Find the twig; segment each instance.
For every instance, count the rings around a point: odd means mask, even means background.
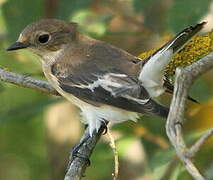
[[[189,158],[193,158],[196,153],[198,152],[201,147],[207,140],[212,134],[213,136],[213,128],[212,128],[209,130],[199,138],[189,150],[188,154]]]
[[[201,146],[212,133],[211,129],[207,134],[204,134],[189,150],[187,147],[183,138],[182,127],[184,116],[185,104],[189,89],[196,78],[205,72],[213,68],[213,54],[212,52],[198,61],[187,67],[183,69],[176,69],[176,75],[174,93],[171,104],[170,109],[169,115],[167,121],[166,128],[167,134],[170,140],[176,151],[178,156],[185,166],[187,170],[192,176],[195,180],[204,180],[204,178],[193,163],[191,159],[200,148]]]
[[[4,69],[0,68],[0,80],[4,81],[5,82],[11,83],[22,87],[34,89],[39,91],[44,92],[48,94],[56,95],[60,95],[58,93],[48,82],[36,79],[33,78],[25,75],[23,75],[8,71]]]
[[[59,95],[48,82],[40,80],[35,79],[31,77],[19,74],[5,70],[1,68],[0,69],[0,80],[17,85],[22,87],[34,89],[45,93],[55,95]],[[66,180],[80,180],[83,175],[87,166],[87,161],[84,159],[77,157],[73,157],[72,161],[68,169],[67,173],[65,177]],[[91,137],[87,139],[84,144],[80,147],[79,152],[83,154],[89,158],[91,156],[92,152],[96,145],[102,133],[105,129],[101,128],[98,133],[96,133]],[[88,130],[86,129],[82,138],[83,139],[88,136]]]
[[[110,147],[112,148],[114,156],[114,172],[113,174],[112,172],[113,180],[117,180],[119,171],[119,165],[118,154],[115,143],[113,136],[111,134],[109,129],[108,128],[107,134],[110,140]]]

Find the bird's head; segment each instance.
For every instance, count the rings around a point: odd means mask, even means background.
[[[29,25],[21,32],[17,41],[8,48],[6,49],[10,51],[13,50],[28,48],[29,49],[41,57],[47,56],[47,55],[58,51],[63,48],[63,46],[69,45],[69,46],[73,44],[77,37],[77,24],[54,19],[44,19],[33,23]]]

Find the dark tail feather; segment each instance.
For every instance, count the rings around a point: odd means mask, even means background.
[[[199,102],[195,99],[190,96],[187,97],[188,100],[198,104],[200,104],[200,102]],[[166,88],[166,92],[172,94],[173,94],[173,91],[171,91],[167,89]]]
[[[191,40],[191,38],[201,30],[207,22],[203,22],[193,26],[189,26],[191,27],[186,28],[178,34],[168,42],[161,47],[161,48],[156,51],[151,55],[139,63],[138,64],[143,67],[146,63],[152,59],[152,57],[158,54],[162,54],[168,50],[172,49],[173,51],[173,55],[182,49],[187,42]],[[168,64],[170,60],[171,59],[168,59]]]
[[[207,22],[202,22],[194,26],[189,26],[191,27],[186,28],[178,34],[170,41],[169,40],[168,44],[173,43],[171,46],[172,49],[173,47],[173,52],[175,53],[181,49],[184,45],[185,44],[196,34],[202,29]]]
[[[164,87],[166,88],[166,92],[172,94],[173,94],[174,90],[174,86],[172,85],[168,79],[164,79]],[[187,99],[195,103],[200,104],[199,102],[190,96],[188,96]]]
[[[169,108],[162,105],[158,103],[151,99],[145,104],[144,105],[140,105],[140,113],[149,115],[157,117],[166,118],[168,117],[169,109]]]
[[[183,48],[186,43],[191,40],[191,38],[199,32],[204,26],[207,22],[202,22],[198,24],[194,25],[196,26],[191,26],[187,28],[186,28],[179,33],[173,38],[165,44],[155,52],[144,60],[143,59],[142,64],[144,64],[148,62],[151,58],[152,57],[161,51],[165,51],[169,49],[173,49],[173,53],[175,54],[176,53]]]
[[[190,96],[188,96],[187,99],[195,103],[200,104],[200,102],[199,102],[195,99]]]
[[[186,43],[196,34],[202,29],[207,22],[202,22],[194,26],[189,26],[191,27],[186,28],[178,34],[171,40],[165,45],[161,48],[165,48],[166,46],[170,46],[169,49],[172,48],[174,53],[178,52],[181,48],[183,48]],[[164,81],[164,85],[166,88],[166,92],[173,94],[173,90],[174,88],[172,84],[171,85],[169,81]],[[191,97],[190,96],[186,97],[191,101],[199,104],[199,102]]]

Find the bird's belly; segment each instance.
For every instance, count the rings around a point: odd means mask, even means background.
[[[103,121],[108,121],[114,124],[116,123],[120,123],[125,121],[130,120],[136,121],[138,117],[138,113],[134,112],[132,112],[118,108],[109,105],[105,105],[95,106],[84,101],[76,97],[71,94],[65,92],[59,87],[57,87],[56,90],[63,96],[67,99],[73,104],[77,106],[81,109],[82,121],[84,124],[88,124],[90,135],[92,135],[93,131],[98,131]]]
[[[81,107],[82,112],[83,122],[89,125],[90,136],[95,129],[97,132],[103,122],[104,121],[108,121],[114,123],[112,124],[118,123],[125,122],[123,121],[131,120],[136,121],[138,117],[138,113],[127,111],[122,109],[107,105],[103,105],[99,107],[96,107],[92,105],[87,106]]]
[[[134,112],[132,112],[118,108],[109,105],[105,105],[95,106],[84,101],[70,94],[57,89],[60,94],[61,94],[73,104],[74,104],[80,108],[81,110],[82,121],[84,124],[88,124],[90,135],[92,135],[93,131],[98,131],[103,121],[108,121],[114,124],[116,123],[120,123],[125,121],[130,120],[136,121],[138,117],[138,113]]]

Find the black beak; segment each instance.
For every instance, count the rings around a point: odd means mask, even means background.
[[[16,42],[7,48],[6,50],[10,51],[13,50],[23,49],[28,47],[28,45],[17,41],[18,42]]]

